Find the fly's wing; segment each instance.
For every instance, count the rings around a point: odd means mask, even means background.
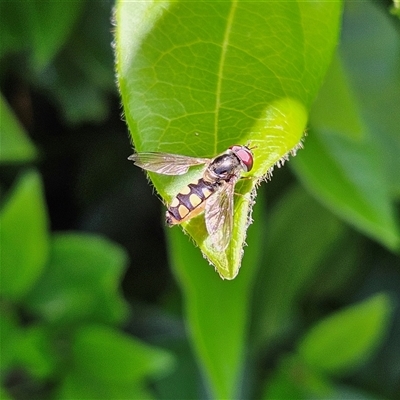
[[[154,152],[145,152],[141,153],[135,153],[127,158],[134,162],[139,167],[145,170],[166,175],[181,175],[186,173],[191,166],[206,164],[210,162],[210,159],[204,158],[195,158],[182,155]]]
[[[218,191],[207,199],[205,207],[205,219],[207,231],[210,236],[210,241],[213,248],[218,251],[224,251],[229,244],[231,239],[233,226],[234,187],[236,182],[225,182]]]

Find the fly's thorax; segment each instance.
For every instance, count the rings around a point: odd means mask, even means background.
[[[227,152],[217,157],[212,161],[207,169],[204,174],[204,178],[211,183],[212,181],[217,182],[222,180],[224,181],[228,181],[234,176],[238,176],[243,169],[239,159],[236,155],[231,152]]]
[[[212,195],[217,190],[215,186],[207,182],[202,178],[197,180],[184,187],[176,197],[171,202],[166,213],[166,221],[167,225],[171,226],[179,224],[192,218],[202,212],[204,209],[206,199]]]

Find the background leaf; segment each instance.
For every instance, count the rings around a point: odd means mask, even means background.
[[[14,354],[13,364],[9,367],[11,367],[25,371],[39,380],[51,377],[56,366],[56,359],[54,350],[50,344],[48,331],[45,324],[36,324],[26,328],[18,328],[14,333],[11,340],[7,345],[11,347],[10,351]]]
[[[155,348],[114,330],[102,326],[88,325],[80,329],[76,334],[72,346],[72,368],[69,376],[60,390],[60,397],[65,399],[80,396],[87,398],[108,398],[129,399],[152,398],[145,385],[149,375],[161,375],[170,370],[173,360],[172,356],[164,350]]]
[[[24,302],[25,306],[33,313],[40,316],[50,323],[55,324],[69,324],[87,320],[94,322],[113,323],[118,323],[125,317],[127,310],[125,302],[120,299],[118,291],[118,283],[126,263],[126,254],[120,247],[101,238],[90,235],[69,233],[56,235],[51,243],[51,249],[49,263],[43,275]]]
[[[382,341],[383,337],[388,333],[388,324],[393,304],[392,300],[385,294],[378,294],[362,302],[335,313],[320,321],[305,334],[298,345],[297,353],[285,355],[279,360],[279,364],[267,381],[263,395],[263,399],[312,398],[325,398],[336,399],[349,398],[374,399],[378,397],[365,391],[356,388],[335,383],[332,378],[349,370],[367,359]]]
[[[311,128],[305,150],[301,158],[294,160],[293,165],[300,179],[309,190],[333,211],[359,229],[394,250],[400,246],[400,234],[391,195],[390,184],[384,166],[384,155],[376,144],[360,112],[354,95],[347,81],[340,59],[336,58],[330,69],[325,83],[311,114]]]
[[[9,396],[9,395],[3,387],[1,385],[0,390],[0,398],[3,400],[12,400],[11,396]]]
[[[115,77],[109,72],[113,70],[113,55],[111,46],[105,44],[111,44],[113,39],[110,24],[110,2],[99,2],[91,0],[85,0],[85,7],[77,24],[69,36],[69,40],[64,45],[50,67],[42,71],[35,78],[35,85],[46,91],[54,100],[65,117],[68,123],[76,127],[81,123],[95,121],[97,124],[110,118],[110,98],[116,94]]]
[[[327,379],[317,374],[313,371],[306,367],[294,355],[287,355],[282,357],[276,369],[267,382],[262,399],[273,399],[281,400],[290,399],[319,398],[339,399],[341,397],[335,397],[335,389],[333,384]]]
[[[82,368],[81,372],[89,371],[101,380],[126,383],[145,378],[150,374],[162,374],[169,370],[173,360],[171,356],[163,350],[154,348],[136,339],[136,340],[112,329],[99,326],[88,326],[79,330],[76,335],[73,347],[75,361],[78,368]],[[92,363],[96,368],[86,366]],[[98,347],[102,348],[101,352],[98,351]]]
[[[392,306],[390,298],[384,294],[378,294],[373,297],[339,312],[321,321],[315,326],[303,337],[298,346],[298,353],[307,364],[313,368],[328,373],[336,373],[344,371],[354,366],[371,354],[383,337],[387,332]]]
[[[400,199],[400,176],[397,172],[400,168],[400,159],[398,155],[400,151],[400,137],[398,129],[400,125],[400,114],[398,110],[400,87],[400,38],[398,32],[398,21],[389,15],[386,4],[381,9],[372,2],[366,2],[362,4],[355,2],[348,2],[346,6],[343,22],[343,39],[339,48],[343,65],[357,101],[357,105],[367,126],[377,151],[381,156],[380,162],[385,169],[385,180],[389,182],[391,191],[396,199]]]
[[[184,292],[188,328],[195,350],[207,377],[212,391],[212,398],[233,398],[240,392],[242,381],[241,377],[247,346],[246,340],[251,301],[250,301],[254,278],[256,274],[260,259],[264,234],[262,202],[264,197],[260,194],[259,203],[255,207],[255,220],[249,229],[249,241],[253,244],[247,250],[243,260],[243,272],[232,282],[223,281],[217,278],[211,268],[198,252],[193,252],[191,240],[176,229],[171,229],[169,236],[170,243],[172,247],[172,265]]]
[[[0,9],[2,32],[2,45],[0,48],[0,57],[9,51],[18,49],[31,51],[34,67],[38,70],[44,67],[50,61],[65,42],[81,10],[84,3],[83,1],[75,2],[69,2],[67,7],[60,7],[57,1],[45,1],[31,0],[33,1],[1,2]]]
[[[267,344],[272,345],[277,340],[281,340],[297,324],[299,302],[309,287],[316,279],[331,253],[339,250],[344,232],[344,228],[338,219],[322,207],[299,187],[293,187],[287,191],[269,214],[264,242],[265,251],[262,264],[254,290],[254,318],[253,329],[255,348]],[[336,270],[337,266],[335,263],[332,267]]]
[[[41,274],[47,261],[49,248],[47,212],[43,195],[43,190],[40,176],[34,171],[30,171],[21,176],[17,182],[12,192],[3,206],[0,217],[1,251],[1,295],[10,300],[19,300],[29,291]]]
[[[1,94],[0,95],[0,118],[1,122],[0,127],[0,163],[18,162],[25,161],[32,161],[37,155],[36,149],[10,108]]]
[[[15,316],[10,313],[6,313],[2,310],[0,314],[0,339],[1,363],[1,370],[2,380],[5,379],[3,375],[5,371],[13,366],[15,358],[15,350],[14,343],[18,335],[18,322]]]

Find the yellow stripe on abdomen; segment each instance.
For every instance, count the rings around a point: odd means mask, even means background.
[[[183,188],[177,196],[172,201],[168,209],[166,217],[168,226],[179,224],[192,218],[200,213],[204,210],[205,202],[215,191],[215,188],[209,184],[206,184],[203,179],[199,179],[196,181],[191,183]]]

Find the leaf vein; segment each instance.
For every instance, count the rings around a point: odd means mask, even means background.
[[[223,70],[225,62],[228,47],[229,43],[229,38],[232,28],[235,13],[237,6],[238,1],[234,0],[233,2],[228,16],[227,23],[222,44],[221,58],[220,60],[218,72],[216,92],[215,115],[214,132],[215,130],[214,139],[214,153],[216,154],[218,150],[218,130],[219,112],[221,104],[221,94],[222,82]]]

